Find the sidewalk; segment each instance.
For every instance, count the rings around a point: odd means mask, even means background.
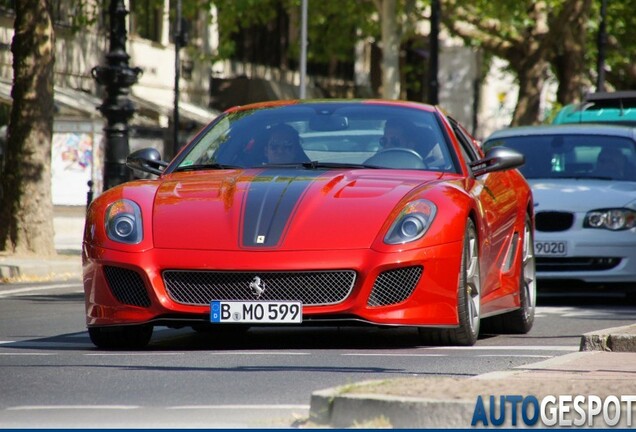
[[[52,281],[57,281],[75,279],[81,279],[81,248],[85,216],[85,206],[55,206],[54,211],[54,225],[55,235],[54,239],[57,256],[47,259],[30,256],[21,257],[0,254],[0,285],[5,282]]]
[[[486,415],[490,414],[489,397],[494,395],[496,404],[500,403],[500,396],[517,395],[522,397],[533,396],[540,401],[546,396],[572,395],[597,396],[604,399],[609,396],[636,395],[636,324],[581,335],[581,351],[506,371],[489,373],[470,378],[425,377],[363,382],[315,392],[311,396],[310,423],[334,428],[365,427],[420,428],[469,428],[474,415],[478,396],[482,397]],[[632,405],[631,425],[626,423],[628,418],[624,412],[618,427],[633,426],[636,422],[636,401]],[[508,413],[506,420],[500,427],[513,427],[511,409],[507,407]],[[602,415],[595,416],[594,427],[604,427]],[[577,418],[572,408],[565,418]],[[517,425],[523,426],[520,412]]]

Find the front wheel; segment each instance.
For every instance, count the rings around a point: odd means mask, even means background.
[[[100,327],[88,327],[89,336],[93,344],[99,348],[104,349],[140,349],[145,347],[149,342],[152,336],[153,330],[153,325],[144,325],[118,326]]]
[[[479,247],[476,229],[472,220],[468,219],[465,231],[458,288],[458,302],[457,306],[459,322],[458,328],[438,330],[424,329],[419,330],[422,340],[427,343],[438,343],[451,345],[470,346],[475,344],[479,335],[480,323],[481,289],[481,283],[479,266]]]

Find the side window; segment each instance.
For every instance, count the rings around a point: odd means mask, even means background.
[[[460,144],[461,151],[465,160],[469,162],[475,161],[481,158],[481,157],[476,150],[471,139],[468,137],[464,131],[454,119],[447,117],[457,138]]]

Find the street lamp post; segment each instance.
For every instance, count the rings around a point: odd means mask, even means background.
[[[180,124],[179,111],[180,87],[179,88],[180,76],[180,70],[181,66],[180,61],[180,51],[182,44],[183,35],[182,30],[182,18],[181,20],[182,5],[181,0],[177,0],[176,10],[174,42],[175,50],[175,61],[174,96],[173,123],[173,156],[177,154],[180,150],[179,135],[179,122]]]
[[[439,103],[439,84],[438,80],[439,56],[439,39],[441,8],[439,0],[432,0],[431,7],[431,19],[430,42],[429,70],[428,85],[428,103],[435,105]]]
[[[106,66],[97,66],[92,69],[92,75],[99,85],[106,85],[106,94],[102,104],[97,108],[107,118],[107,124],[104,128],[106,139],[105,143],[103,181],[103,191],[108,189],[131,179],[131,173],[125,164],[129,151],[128,132],[128,122],[134,113],[135,108],[129,97],[130,87],[137,82],[139,75],[143,72],[139,67],[131,68],[128,63],[129,56],[126,52],[126,45],[127,35],[125,18],[128,13],[123,0],[111,0],[109,8],[110,29],[109,34],[110,49],[106,56]]]

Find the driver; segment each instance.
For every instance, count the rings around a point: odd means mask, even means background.
[[[388,119],[385,124],[383,136],[380,139],[380,144],[384,149],[401,147],[402,148],[406,148],[415,149],[416,144],[415,141],[417,134],[416,128],[409,122],[401,119]]]

